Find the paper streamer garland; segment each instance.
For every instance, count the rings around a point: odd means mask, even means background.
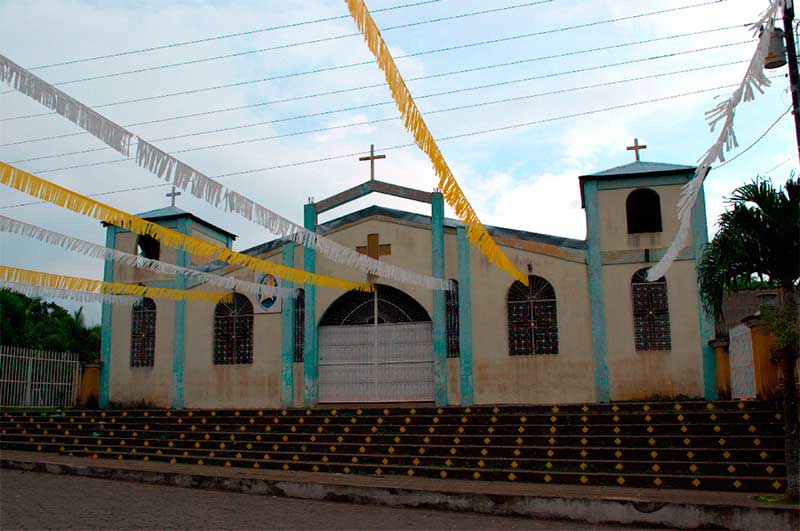
[[[718,104],[711,110],[705,113],[711,132],[721,121],[722,127],[716,141],[699,161],[695,175],[692,180],[683,186],[677,207],[680,224],[677,232],[669,247],[657,264],[648,270],[647,279],[652,281],[664,276],[688,241],[691,225],[691,214],[711,165],[716,160],[725,161],[724,152],[739,146],[734,131],[735,109],[739,103],[752,101],[755,97],[756,91],[763,93],[763,88],[772,85],[762,69],[773,32],[774,22],[779,8],[782,4],[782,0],[773,0],[759,20],[750,27],[754,34],[761,32],[758,44],[749,64],[744,77],[739,85],[728,99]]]
[[[102,281],[47,273],[5,266],[0,266],[0,282],[12,283],[32,286],[45,289],[72,291],[101,295],[143,297],[166,299],[177,301],[192,301],[212,303],[223,302],[231,302],[233,298],[233,292],[212,292],[201,290],[181,290]]]
[[[307,272],[233,251],[222,246],[209,243],[147,221],[74,192],[7,164],[0,162],[0,183],[83,215],[120,227],[140,235],[151,236],[168,247],[181,248],[194,255],[217,258],[225,262],[259,272],[272,274],[277,277],[297,283],[304,283],[344,290],[372,291],[371,284],[364,282],[355,282]]]
[[[28,96],[48,108],[63,116],[102,141],[126,157],[130,156],[130,146],[134,135],[130,132],[99,114],[4,56],[0,54],[0,79],[16,90]]]
[[[0,78],[15,89],[56,111],[99,138],[128,158],[131,138],[137,139],[136,164],[150,172],[218,208],[223,208],[265,228],[274,234],[290,239],[296,243],[317,250],[322,255],[333,261],[370,274],[431,289],[447,290],[446,280],[406,270],[391,264],[374,259],[306,229],[224,186],[208,176],[186,164],[73,99],[4,56],[0,54]]]
[[[12,282],[0,281],[0,289],[9,289],[32,298],[71,300],[84,303],[104,303],[122,305],[133,305],[142,299],[130,296],[106,295],[108,294],[71,291],[67,290],[34,286]]]
[[[159,261],[128,253],[76,238],[0,215],[0,232],[16,234],[40,241],[91,257],[106,260],[112,260],[129,266],[162,274],[176,275],[180,274],[188,278],[219,287],[240,292],[248,292],[256,296],[279,297],[284,298],[293,296],[294,289],[270,287],[250,282],[204,272]]]
[[[528,276],[515,267],[496,244],[478,218],[476,213],[463,193],[413,99],[376,24],[372,18],[363,0],[345,0],[351,15],[359,29],[363,34],[368,47],[375,57],[379,68],[383,71],[394,100],[403,118],[406,130],[412,133],[415,142],[422,151],[427,154],[439,179],[439,186],[447,202],[454,210],[459,219],[466,225],[469,240],[492,263],[526,285],[528,281]]]

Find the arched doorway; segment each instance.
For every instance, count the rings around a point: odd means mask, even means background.
[[[319,402],[377,402],[400,401],[432,401],[434,397],[432,322],[426,310],[413,298],[401,290],[386,285],[377,285],[374,293],[352,292],[346,293],[333,302],[321,319],[319,329]]]

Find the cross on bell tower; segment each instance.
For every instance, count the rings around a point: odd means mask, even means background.
[[[165,194],[166,197],[170,197],[171,199],[171,206],[175,208],[175,200],[176,196],[181,195],[182,195],[181,192],[177,192],[175,187],[173,184],[172,188],[172,192]]]
[[[638,138],[634,138],[634,145],[632,146],[628,146],[625,150],[631,151],[635,151],[635,159],[636,161],[640,161],[640,156],[639,151],[642,150],[646,149],[648,147],[645,145],[639,145],[638,142]]]
[[[370,161],[370,180],[375,180],[375,160],[384,159],[386,158],[386,155],[375,155],[374,144],[371,144],[370,149],[370,156],[365,156],[359,157],[359,161]]]

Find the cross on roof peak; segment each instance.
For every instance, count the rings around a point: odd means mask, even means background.
[[[370,180],[374,180],[375,176],[375,160],[384,159],[386,158],[386,154],[376,155],[375,154],[374,144],[371,144],[370,149],[370,156],[365,156],[359,157],[359,161],[370,161]]]
[[[173,185],[170,193],[165,194],[166,197],[170,197],[171,199],[171,207],[175,207],[175,197],[183,194],[180,192],[176,191],[176,187]]]
[[[640,156],[639,151],[642,150],[646,149],[648,147],[645,145],[639,145],[638,140],[638,138],[634,138],[634,144],[635,145],[626,147],[626,150],[631,151],[635,151],[635,159],[636,161],[640,161]]]

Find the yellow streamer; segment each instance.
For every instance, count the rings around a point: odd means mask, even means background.
[[[40,287],[72,291],[95,293],[109,295],[145,297],[168,299],[176,301],[196,301],[212,303],[222,302],[231,302],[233,298],[233,292],[212,292],[200,290],[181,290],[101,281],[77,277],[66,276],[4,266],[0,266],[0,280]]]
[[[136,234],[150,236],[169,247],[181,248],[194,255],[217,258],[227,263],[263,273],[267,273],[294,283],[305,283],[343,290],[372,291],[372,284],[351,281],[307,272],[233,251],[219,245],[212,244],[144,220],[57,185],[0,161],[0,183],[35,197],[81,214],[125,229]]]
[[[377,26],[367,8],[363,0],[345,0],[351,15],[359,29],[363,34],[368,47],[375,57],[379,67],[385,74],[386,80],[398,109],[403,117],[406,130],[412,133],[415,142],[422,151],[427,154],[439,179],[439,186],[447,203],[453,208],[457,216],[466,225],[468,238],[488,259],[492,263],[526,285],[528,284],[528,276],[515,267],[499,248],[481,223],[457,182],[425,122],[410,93]]]

